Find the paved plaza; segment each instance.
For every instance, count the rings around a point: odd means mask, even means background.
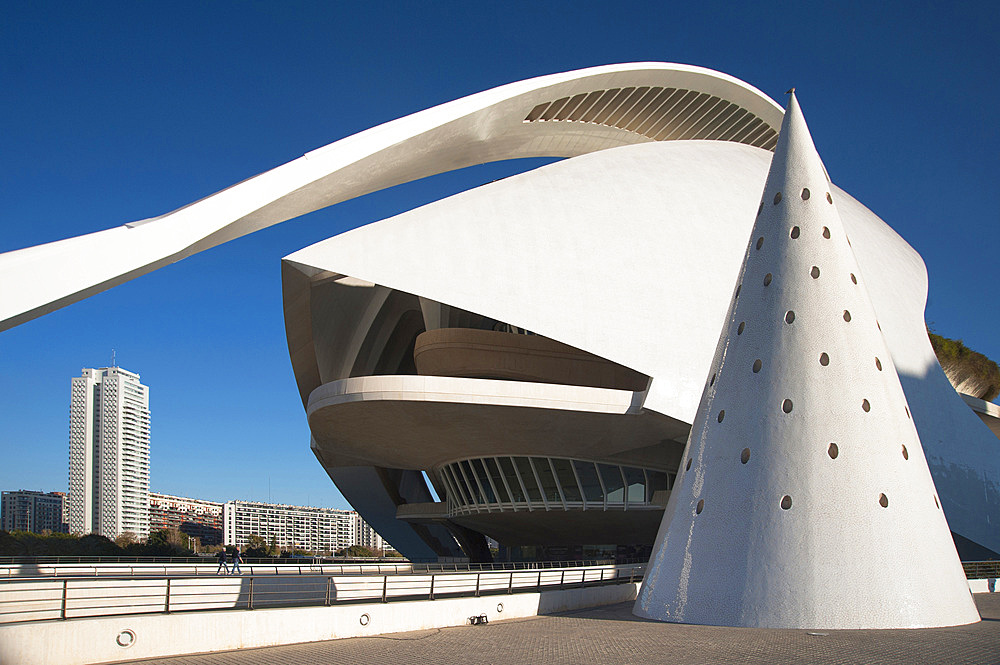
[[[674,665],[710,663],[773,664],[897,664],[938,663],[951,665],[1000,663],[1000,594],[980,594],[975,596],[983,621],[968,626],[914,630],[805,631],[801,630],[727,628],[658,623],[633,617],[629,603],[516,620],[373,637],[135,661],[147,665],[311,665],[386,662],[403,664],[442,663],[526,665],[536,663],[578,665],[585,663],[667,663]]]

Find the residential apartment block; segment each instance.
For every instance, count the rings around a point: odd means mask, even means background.
[[[287,549],[298,548],[317,553],[332,553],[355,544],[367,544],[361,540],[374,543],[383,540],[354,511],[242,501],[231,501],[224,504],[223,515],[225,544],[245,547],[251,535],[261,536],[268,544],[274,543],[277,547]]]
[[[66,532],[68,528],[66,513],[66,494],[61,492],[52,492],[46,493],[38,491],[20,490],[18,491],[5,491],[0,494],[0,529],[11,531],[25,531],[39,533],[44,531],[59,532]]]
[[[223,538],[223,507],[222,503],[155,493],[149,495],[150,504],[149,513],[149,529],[150,533],[163,529],[177,529],[191,537],[197,537],[203,546],[222,544]]]
[[[69,438],[69,528],[72,533],[95,533],[113,539],[125,532],[130,532],[141,538],[149,534],[149,463],[150,429],[149,388],[141,383],[139,375],[116,366],[97,369],[84,369],[81,376],[72,378]]]

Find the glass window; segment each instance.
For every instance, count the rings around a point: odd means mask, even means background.
[[[472,493],[473,499],[478,503],[485,503],[484,499],[480,490],[479,485],[476,481],[476,476],[468,460],[462,460],[459,464],[467,479],[467,483]]]
[[[498,459],[500,468],[513,496],[514,502],[525,502],[526,500],[524,496],[519,482],[515,473],[513,463],[509,457],[502,457]]]
[[[653,498],[653,494],[658,491],[668,490],[668,486],[667,473],[650,470],[646,470],[647,478],[648,479],[647,486],[648,497],[647,500],[651,502]]]
[[[630,467],[622,467],[627,481],[627,499],[630,504],[640,504],[646,502],[645,487],[645,477],[642,469]]]
[[[468,505],[473,503],[472,495],[463,476],[461,474],[457,464],[452,464],[447,467],[451,474],[458,492],[460,499],[460,503]]]
[[[624,504],[624,482],[619,467],[605,464],[598,464],[600,472],[607,494],[607,503]]]
[[[485,460],[481,459],[473,460],[472,466],[475,470],[490,503],[498,503],[498,499],[493,490],[493,486],[485,465]]]
[[[566,459],[552,458],[551,461],[564,494],[567,501],[579,502],[581,499],[580,492],[570,461]]]
[[[562,501],[556,482],[547,458],[530,458],[538,472],[539,480],[541,481],[543,493],[546,500],[550,502],[561,503]]]
[[[492,479],[496,489],[500,496],[498,497],[501,502],[510,502],[511,500],[506,489],[499,467],[497,465],[497,461],[493,458],[486,458],[484,461],[490,477]]]
[[[513,457],[518,472],[528,494],[529,501],[541,502],[541,496],[528,458],[524,457]]]

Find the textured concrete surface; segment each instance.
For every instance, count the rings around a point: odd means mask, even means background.
[[[802,630],[725,628],[659,623],[633,617],[629,603],[485,625],[421,631],[369,638],[360,638],[131,662],[149,665],[302,665],[373,662],[414,663],[518,664],[645,663],[734,663],[771,665],[775,663],[819,665],[849,663],[913,664],[917,663],[992,664],[1000,663],[1000,594],[981,594],[974,596],[984,621],[966,626],[912,630],[856,630],[811,632]]]

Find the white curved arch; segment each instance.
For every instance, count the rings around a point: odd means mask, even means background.
[[[710,138],[770,147],[770,133],[779,127],[783,110],[757,89],[732,77],[700,67],[661,63],[635,63],[597,67],[535,78],[494,88],[380,125],[338,141],[170,213],[96,233],[0,254],[0,283],[22,285],[17,289],[5,289],[0,301],[0,331],[12,327],[219,244],[336,203],[419,178],[490,161],[539,156],[569,157],[617,146],[660,140]],[[581,108],[589,100],[595,116],[572,118],[571,103]],[[89,260],[96,251],[103,260]]]

